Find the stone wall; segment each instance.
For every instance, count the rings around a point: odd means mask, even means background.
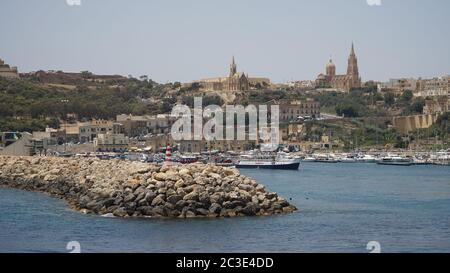
[[[394,117],[393,120],[393,125],[397,131],[401,133],[406,134],[415,130],[420,129],[425,129],[431,127],[436,121],[438,117],[438,114],[431,114],[427,115],[417,115],[401,117]]]

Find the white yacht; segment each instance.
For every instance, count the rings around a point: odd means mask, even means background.
[[[359,163],[376,163],[377,160],[376,157],[375,157],[371,155],[365,154],[361,154],[357,156],[356,161]]]
[[[354,156],[356,155],[350,154],[343,154],[339,157],[339,161],[343,163],[356,163],[357,161],[356,157]]]
[[[315,162],[320,163],[339,163],[339,160],[337,158],[330,154],[327,154],[323,155],[317,155]]]
[[[260,154],[262,155],[242,156],[240,160],[235,164],[236,168],[259,169],[268,169],[289,170],[298,170],[300,165],[300,159],[294,158],[288,158],[280,156],[268,155]]]

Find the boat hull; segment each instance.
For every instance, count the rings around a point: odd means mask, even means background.
[[[339,163],[339,161],[337,160],[317,160],[313,162],[319,163],[334,164]]]
[[[256,164],[236,164],[235,167],[241,169],[265,169],[284,170],[298,170],[300,165],[300,162],[294,162],[296,163],[278,164],[266,164],[268,165],[260,164],[262,165]]]
[[[411,166],[415,164],[412,162],[379,162],[376,164],[381,165],[399,166]]]

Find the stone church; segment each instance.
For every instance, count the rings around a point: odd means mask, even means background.
[[[347,74],[343,75],[336,75],[336,67],[331,59],[326,66],[326,74],[321,74],[317,77],[316,82],[316,86],[322,88],[331,88],[336,89],[340,91],[344,91],[349,92],[352,88],[361,88],[361,79],[359,74],[358,63],[357,58],[355,52],[354,46],[352,43],[350,55],[348,61]]]
[[[238,72],[236,62],[233,56],[230,66],[229,71],[229,75],[225,77],[219,77],[215,78],[203,79],[197,82],[201,85],[203,90],[218,91],[245,91],[250,90],[251,87],[258,86],[264,87],[270,85],[270,80],[267,78],[249,78],[248,74],[242,72]]]

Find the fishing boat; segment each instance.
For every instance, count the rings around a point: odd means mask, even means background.
[[[298,170],[300,165],[300,159],[292,159],[275,156],[255,155],[257,156],[250,156],[248,157],[244,156],[235,164],[236,168],[247,169],[266,169],[287,170]]]

